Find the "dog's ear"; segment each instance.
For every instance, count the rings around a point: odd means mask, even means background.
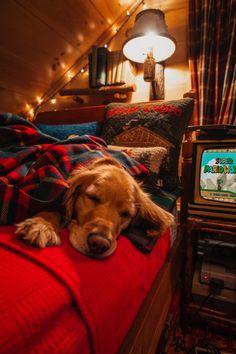
[[[137,210],[138,210],[134,220],[133,221],[133,225],[140,226],[157,231],[158,231],[158,234],[162,234],[170,225],[174,223],[173,215],[163,209],[155,204],[150,198],[148,194],[141,189],[138,184],[135,184],[136,202]]]
[[[96,167],[106,165],[110,165],[115,166],[119,168],[123,168],[123,167],[119,162],[114,159],[110,157],[103,157],[105,158],[101,158],[94,161],[89,167],[89,169],[92,169]]]
[[[64,197],[63,203],[65,211],[65,216],[67,220],[71,220],[73,216],[74,208],[76,200],[80,192],[87,186],[92,183],[96,177],[96,173],[92,171],[86,169],[80,171],[72,177],[68,179],[69,188],[67,190]]]

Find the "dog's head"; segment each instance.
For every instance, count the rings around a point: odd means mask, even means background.
[[[130,223],[139,224],[163,232],[170,224],[173,220],[172,215],[157,206],[152,202],[147,194],[142,191],[139,185],[123,168],[119,163],[110,158],[102,158],[93,163],[90,167],[82,170],[69,179],[69,188],[65,196],[65,206],[66,216],[68,220],[72,220],[69,225],[70,235],[70,240],[73,246],[81,252],[94,257],[101,258],[105,257],[113,253],[116,248],[116,238]]]

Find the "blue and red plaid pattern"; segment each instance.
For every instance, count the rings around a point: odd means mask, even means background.
[[[21,221],[30,216],[42,210],[50,208],[58,207],[62,199],[63,194],[68,187],[67,179],[74,169],[79,170],[96,159],[108,156],[112,157],[119,161],[130,174],[134,176],[141,176],[147,173],[147,169],[135,160],[118,151],[113,152],[106,147],[106,143],[100,138],[92,136],[82,136],[62,141],[42,133],[30,122],[25,120],[19,116],[8,113],[1,113],[0,118],[0,198],[1,202],[0,209],[0,224],[5,225]]]
[[[204,0],[189,0],[189,50],[192,87],[196,92],[196,102],[197,118],[194,124],[202,125],[207,124],[236,124],[236,87],[235,83],[236,77],[235,49],[236,27],[236,18],[235,14],[236,4],[235,0],[217,0],[212,1]]]

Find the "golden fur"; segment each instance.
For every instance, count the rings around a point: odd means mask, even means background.
[[[172,215],[162,209],[152,202],[148,195],[142,190],[137,182],[114,160],[110,158],[102,158],[93,163],[89,168],[85,168],[72,176],[69,180],[69,188],[66,193],[64,203],[66,218],[69,222],[68,224],[70,243],[79,251],[93,257],[100,258],[106,257],[114,252],[116,248],[116,238],[127,226],[131,224],[144,226],[156,231],[152,234],[157,235],[163,232],[173,221]],[[16,233],[21,235],[24,240],[39,247],[44,247],[52,245],[58,245],[60,241],[58,233],[60,228],[60,214],[57,212],[41,212],[35,216],[22,222],[17,225]]]

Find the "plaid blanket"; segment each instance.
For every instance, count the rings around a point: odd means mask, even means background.
[[[98,158],[109,156],[118,160],[131,175],[136,176],[141,176],[147,173],[147,169],[135,160],[129,157],[122,152],[109,150],[106,146],[106,143],[100,138],[86,135],[62,141],[40,132],[33,123],[27,121],[19,116],[8,113],[0,113],[0,198],[1,202],[0,209],[0,225],[9,225],[23,220],[31,216],[40,211],[50,208],[54,208],[60,205],[64,192],[68,188],[67,179],[74,169],[79,169]]]

